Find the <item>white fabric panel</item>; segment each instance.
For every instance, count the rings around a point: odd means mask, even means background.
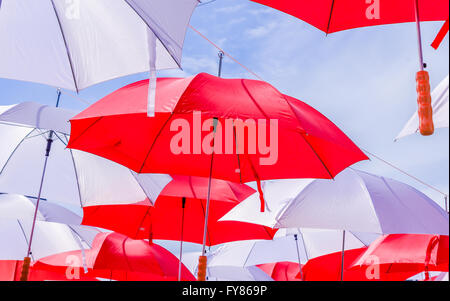
[[[44,135],[33,136],[34,132],[31,136],[23,141],[11,157],[0,176],[0,191],[5,192],[37,197],[38,193],[44,164],[48,133]],[[66,150],[65,145],[58,138],[54,137],[47,166],[41,197],[45,199],[68,203],[75,205],[80,204],[79,194],[70,151]]]
[[[112,161],[82,151],[72,150],[77,170],[78,181],[81,193],[82,205],[87,206],[110,204],[129,204],[143,201],[148,197],[153,204],[162,190],[172,179],[170,176],[158,174],[136,174],[127,168]]]
[[[287,236],[269,240],[256,240],[233,242],[224,244],[218,249],[209,255],[210,259],[207,264],[212,267],[217,266],[230,266],[247,267],[267,263],[271,263],[283,261],[298,262],[298,257],[297,253],[296,242],[293,236]],[[301,238],[300,236],[297,242],[299,246],[300,258],[302,262],[306,262],[306,256]]]
[[[125,204],[134,203],[145,200],[148,196],[151,202],[155,201],[163,188],[173,179],[169,175],[147,174],[138,175],[127,168],[109,160],[87,153],[65,148],[69,139],[65,132],[70,132],[70,125],[67,120],[75,113],[63,109],[49,107],[29,102],[11,106],[6,109],[0,108],[3,112],[0,116],[0,139],[2,143],[0,150],[0,193],[15,193],[34,197],[38,196],[40,183],[45,160],[45,152],[49,133],[45,130],[49,129],[59,131],[53,135],[53,141],[47,165],[41,197],[45,199],[80,206],[108,204]],[[45,129],[32,129],[41,126]]]
[[[149,26],[166,47],[168,51],[173,57],[177,61],[178,65],[181,65],[180,57],[181,59],[183,45],[186,31],[191,16],[199,1],[195,0],[126,0],[135,10]]]
[[[449,75],[431,92],[432,101],[433,117],[433,121],[435,129],[449,127]],[[395,139],[396,140],[415,133],[419,133],[419,121],[418,112],[416,111]]]
[[[149,0],[145,1],[105,0],[80,0],[76,1],[56,0],[37,1],[33,0],[4,0],[0,14],[0,77],[5,78],[35,82],[72,90],[80,90],[104,81],[149,70],[149,50],[147,42],[147,23],[159,38],[156,44],[156,69],[178,68],[180,62],[184,35],[191,15],[198,0]]]
[[[79,250],[80,248],[71,231],[66,225],[56,223],[37,221],[36,224],[32,246],[32,256],[33,260],[37,260],[43,257],[67,251]],[[32,219],[21,219],[19,220],[0,220],[0,249],[0,260],[22,260],[26,255],[29,236],[31,231]]]
[[[326,180],[320,179],[316,180],[306,187],[289,205],[284,208],[282,213],[277,219],[276,228],[293,228],[297,227],[325,229],[342,229],[363,232],[383,233],[379,221],[364,183],[352,170],[348,169],[336,176],[334,180]]]
[[[172,177],[166,174],[140,174],[133,172],[135,171],[129,170],[150,201],[153,205],[156,200],[163,189],[168,184],[172,181]]]
[[[273,279],[269,276],[262,270],[255,266],[244,267],[232,266],[210,266],[210,263],[208,261],[207,272],[207,281],[273,281]],[[190,252],[183,254],[182,263],[189,269],[189,270],[193,275],[197,275],[198,269],[198,259],[202,252]]]
[[[75,90],[74,82],[67,53],[53,9],[50,1],[20,0],[4,0],[0,12],[0,77],[5,78],[41,83],[56,87]]]
[[[72,230],[77,233],[79,238],[91,245],[93,239],[100,231],[94,227],[80,226],[82,219],[82,217],[59,205],[46,201],[41,200],[37,214],[37,220],[64,224],[69,225]],[[35,209],[36,199],[28,198],[22,195],[12,194],[0,194],[0,220],[33,220]]]
[[[70,124],[69,120],[76,115],[75,111],[63,109],[32,102],[25,102],[10,106],[0,106],[0,123],[7,123],[27,126],[33,128],[38,128],[43,130],[47,130],[51,129],[64,134],[70,134]]]

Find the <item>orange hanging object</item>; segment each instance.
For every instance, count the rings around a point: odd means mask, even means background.
[[[199,256],[198,272],[197,277],[198,275],[198,281],[206,281],[206,275],[207,261],[207,257],[205,256]]]
[[[418,108],[419,124],[420,133],[425,136],[432,135],[434,132],[432,105],[431,92],[429,80],[429,75],[427,71],[421,71],[417,72],[416,77],[416,81],[417,85],[416,88],[418,96],[417,100],[418,104]]]
[[[22,270],[21,274],[20,281],[27,281],[28,279],[29,270],[31,261],[31,258],[29,257],[25,257],[23,263]]]

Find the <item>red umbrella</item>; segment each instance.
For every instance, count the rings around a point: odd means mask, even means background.
[[[193,77],[180,79],[170,78],[159,78],[156,95],[156,117],[148,118],[146,114],[146,98],[149,81],[142,81],[126,86],[100,100],[72,119],[71,135],[68,147],[85,151],[107,158],[141,173],[163,173],[209,177],[238,182],[258,181],[266,179],[291,178],[331,178],[350,165],[362,160],[368,159],[352,141],[324,116],[303,102],[282,94],[269,84],[259,81],[243,79],[223,79],[203,73]],[[209,191],[206,206],[202,255],[205,251],[210,195]],[[261,209],[265,210],[262,191],[258,184],[262,202]],[[203,280],[204,264],[199,269]]]
[[[100,227],[122,233],[134,239],[145,239],[180,240],[183,231],[182,241],[202,244],[208,184],[208,178],[181,176],[173,176],[173,180],[162,190],[153,207],[148,200],[130,205],[112,205],[88,206],[83,208],[84,212],[82,224]],[[212,179],[211,188],[211,214],[209,218],[206,245],[211,246],[233,241],[256,239],[272,239],[276,231],[270,228],[259,225],[232,221],[217,221],[224,215],[243,200],[255,192],[252,188],[244,184],[239,184],[216,179]]]
[[[292,262],[279,262],[275,263],[270,263],[258,265],[256,266],[269,275],[273,279],[276,281],[301,281],[299,273],[299,264]]]
[[[389,24],[411,22],[416,22],[418,38],[420,69],[416,77],[417,85],[420,125],[420,132],[424,135],[429,135],[433,134],[434,130],[432,115],[429,75],[424,69],[426,66],[423,61],[422,43],[420,25],[420,21],[444,21],[449,19],[449,0],[403,0],[387,1],[375,0],[371,1],[357,0],[344,0],[340,1],[330,0],[318,0],[314,1],[300,0],[293,1],[289,0],[252,0],[252,1],[269,6],[294,16],[306,22],[323,31],[327,34],[344,30],[362,27]]]
[[[374,271],[366,267],[362,267],[357,269],[350,269],[354,260],[366,251],[367,247],[355,249],[345,251],[345,258],[343,279],[341,277],[341,264],[342,254],[341,252],[337,252],[310,259],[304,266],[302,270],[305,281],[338,281],[342,280],[347,281],[403,281],[418,273],[418,271],[396,271],[380,270],[378,274],[374,274]]]
[[[87,271],[86,276],[117,280],[135,281],[139,280],[164,281],[172,281],[177,279],[178,266],[179,260],[172,254],[161,246],[142,240],[133,240],[121,234],[115,233],[100,233],[95,238],[91,249],[85,251],[85,260]],[[49,256],[41,259],[34,264],[34,268],[48,271],[52,271],[67,274],[68,268],[83,270],[83,255],[82,251],[71,251]],[[192,281],[196,279],[183,264],[182,269],[182,280]]]
[[[180,240],[182,231],[184,230],[182,241],[202,244],[208,183],[208,178],[181,176],[173,176],[173,180],[162,190],[153,207],[149,201],[143,201],[135,204],[88,206],[83,208],[84,212],[82,224],[100,227],[122,233],[134,239],[145,239]],[[211,213],[209,219],[206,245],[211,246],[233,241],[256,239],[272,239],[276,231],[270,228],[259,225],[232,221],[217,221],[240,202],[255,192],[252,188],[244,184],[239,184],[216,179],[212,179],[211,188]]]
[[[83,224],[100,227],[122,233],[134,239],[151,239],[174,240],[180,241],[180,259],[182,255],[182,241],[202,244],[206,204],[208,189],[208,178],[181,176],[173,176],[173,180],[164,188],[153,206],[147,201],[129,205],[112,205],[90,206],[84,207]],[[227,221],[218,222],[218,220],[240,202],[255,192],[252,188],[244,184],[239,184],[216,179],[212,179],[211,186],[211,213],[208,218],[208,224],[206,245],[211,246],[233,241],[255,239],[272,239],[276,231],[270,228],[259,225],[241,222]]]
[[[101,156],[126,166],[139,173],[161,173],[210,177],[212,147],[211,142],[212,118],[217,118],[220,125],[215,138],[213,178],[245,183],[250,181],[283,178],[331,178],[350,165],[367,158],[352,141],[324,116],[303,102],[282,94],[265,82],[243,79],[223,79],[203,73],[189,78],[159,78],[156,100],[156,115],[153,119],[146,116],[146,95],[148,87],[148,79],[121,88],[92,105],[72,119],[71,135],[68,147],[85,151]],[[240,121],[258,122],[252,131],[252,135],[245,135]],[[270,137],[278,139],[274,152],[269,154],[259,142],[269,145]],[[254,129],[262,134],[255,142]],[[236,142],[242,142],[236,155]],[[268,139],[262,141],[263,133]]]
[[[357,258],[352,265],[353,269],[361,268],[375,264],[380,265],[380,269],[392,272],[398,272],[411,271],[416,274],[422,271],[428,272],[429,271],[448,271],[449,267],[449,237],[445,235],[407,234],[391,234],[380,237],[371,244],[368,249]]]

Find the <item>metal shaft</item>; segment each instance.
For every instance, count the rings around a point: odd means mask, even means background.
[[[184,227],[184,223],[185,207],[186,199],[184,196],[182,199],[182,211],[181,228],[180,247],[179,265],[178,274],[178,281],[181,281],[181,275],[182,263],[183,245],[183,237]]]
[[[208,189],[207,200],[205,216],[204,229],[203,237],[202,252],[202,256],[203,256],[207,253],[205,252],[206,246],[207,230],[209,213],[210,203],[211,186],[212,178],[213,162],[214,156],[215,136],[218,120],[219,119],[215,118],[213,120],[213,128],[214,126],[213,133],[212,151],[211,158],[210,171],[209,176]]]
[[[343,281],[344,277],[344,262],[345,246],[345,236],[346,232],[347,231],[343,230],[343,236],[342,245],[341,262],[341,281]]]
[[[419,7],[418,0],[411,0],[414,1],[415,15],[416,24],[418,40],[419,61],[420,65],[420,70],[423,71],[425,66],[424,64],[423,55],[422,43],[421,32],[420,22]]]
[[[300,255],[298,244],[298,235],[296,234],[294,235],[296,246],[298,259],[299,267],[300,280],[303,280],[302,267]]]
[[[50,154],[51,147],[53,140],[53,136],[54,132],[50,130],[49,136],[47,140],[47,144],[46,149],[44,165],[42,174],[40,184],[39,190],[36,203],[31,231],[27,250],[26,257],[30,257],[32,243],[34,232],[36,221],[38,211],[41,198],[41,195],[44,181],[48,160],[48,158]],[[58,88],[57,93],[57,98],[56,107],[60,106],[59,105],[61,94],[61,92]]]

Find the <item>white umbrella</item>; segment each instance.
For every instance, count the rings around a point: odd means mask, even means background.
[[[255,194],[243,201],[224,216],[220,220],[235,220],[265,225],[274,228],[295,228],[299,227],[323,229],[333,229],[384,234],[406,233],[417,234],[435,234],[448,235],[449,231],[448,226],[449,221],[447,213],[432,200],[422,193],[414,188],[401,182],[349,168],[337,175],[334,180],[310,179],[312,180],[266,181],[263,188],[265,199],[268,205],[267,212],[260,212],[259,208],[260,204],[259,196]],[[290,186],[295,185],[295,181],[299,182],[296,189]]]
[[[72,1],[62,0],[3,0],[0,7],[0,77],[5,78],[40,83],[55,87],[78,91],[102,82],[132,74],[150,71],[148,115],[153,116],[156,79],[156,70],[175,68],[181,67],[182,50],[187,27],[198,0],[76,0]]]
[[[301,229],[280,229],[276,234],[273,240],[256,240],[233,242],[224,244],[218,249],[208,255],[209,267],[217,267],[244,268],[267,263],[286,262],[295,262],[300,264],[304,264],[310,259],[332,253],[337,252],[342,250],[342,230],[332,230],[310,229],[303,228]],[[368,246],[378,235],[348,233],[345,246],[345,250],[355,249]]]
[[[69,137],[70,127],[68,121],[75,113],[70,111],[29,102],[12,106],[0,107],[0,137],[2,144],[0,151],[0,192],[17,193],[37,198],[37,209],[41,198],[55,201],[64,202],[81,207],[104,204],[126,204],[139,202],[147,198],[151,201],[155,201],[161,190],[170,182],[171,177],[167,175],[137,174],[118,164],[103,158],[87,153],[66,148]],[[34,228],[32,226],[29,244],[29,250],[32,244]]]
[[[31,257],[35,260],[51,255],[63,252],[83,249],[91,247],[93,239],[100,231],[92,227],[80,226],[75,225],[81,218],[70,211],[60,206],[43,201],[38,211],[34,235],[36,240],[32,248]],[[35,201],[29,199],[21,195],[3,194],[0,197],[0,246],[0,260],[22,260],[25,254],[29,239],[29,235],[33,222],[33,217],[35,209]],[[67,225],[65,223],[74,223],[74,225]]]
[[[449,75],[435,88],[431,94],[432,99],[433,121],[435,128],[442,128],[449,127]],[[417,111],[410,119],[395,139],[396,140],[415,133],[419,133],[419,120]]]
[[[79,0],[75,1],[57,0],[2,0],[0,12],[0,72],[0,77],[40,83],[56,87],[77,91],[98,83],[119,77],[151,70],[149,61],[154,60],[156,69],[177,68],[181,65],[182,48],[187,27],[192,13],[199,0]],[[156,44],[156,48],[152,43],[152,39]],[[151,57],[152,52],[157,57]]]
[[[235,207],[220,220],[233,220],[260,224],[274,228],[297,228],[336,229],[342,230],[342,268],[344,264],[344,253],[347,231],[386,234],[404,233],[421,234],[437,234],[448,235],[448,225],[449,221],[447,213],[432,200],[414,188],[401,182],[348,168],[336,176],[333,181],[320,179],[280,181],[265,181],[263,190],[268,207],[267,212],[259,212],[259,195],[254,194]],[[298,181],[296,186],[294,181]]]
[[[207,279],[209,281],[273,281],[273,279],[269,276],[262,270],[255,266],[242,267],[229,265],[213,265],[215,266],[208,265],[206,273]],[[201,254],[201,252],[191,252],[183,254],[183,264],[189,269],[192,274],[196,274],[198,270],[198,258]]]

